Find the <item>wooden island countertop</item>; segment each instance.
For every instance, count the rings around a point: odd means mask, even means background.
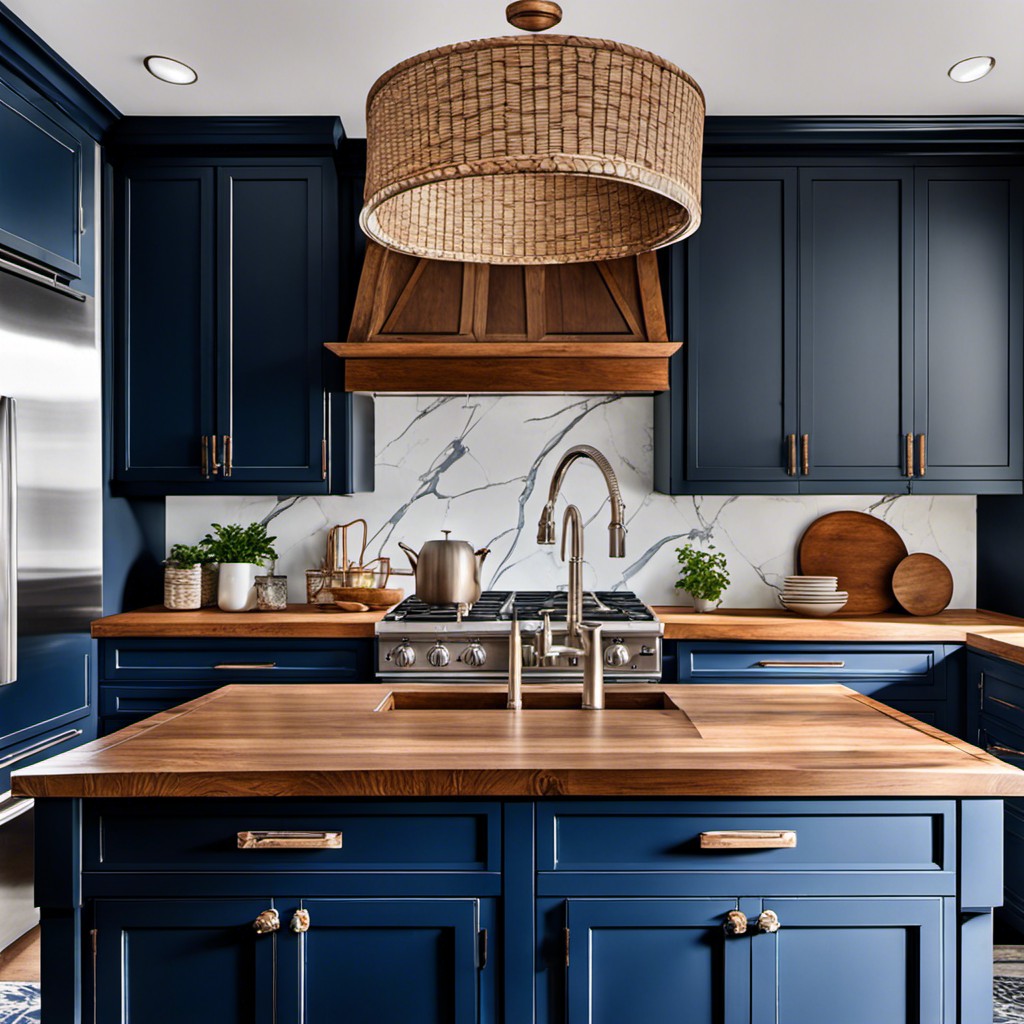
[[[1024,773],[967,744],[842,686],[710,685],[616,687],[617,692],[665,693],[674,704],[655,710],[503,710],[498,686],[459,686],[458,694],[490,693],[499,710],[376,710],[389,693],[439,694],[438,685],[231,685],[13,775],[13,794],[24,797],[531,797],[548,796],[881,797],[1024,797]],[[579,693],[578,687],[534,686],[525,693]]]

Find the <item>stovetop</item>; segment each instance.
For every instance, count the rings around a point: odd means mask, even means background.
[[[542,610],[552,609],[554,620],[565,619],[567,596],[566,591],[485,591],[474,605],[460,614],[457,605],[431,606],[414,596],[404,600],[384,617],[385,622],[421,623],[425,624],[506,622],[516,618],[521,622],[540,619]],[[584,594],[584,619],[594,622],[656,622],[656,618],[650,608],[631,592],[617,591],[589,591]]]

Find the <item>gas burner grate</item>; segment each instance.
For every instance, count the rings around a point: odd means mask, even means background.
[[[385,621],[397,621],[433,623],[444,622],[488,622],[511,618],[513,591],[487,591],[482,594],[478,601],[459,617],[459,605],[430,605],[415,596],[407,598],[385,616]]]
[[[655,621],[655,617],[649,608],[633,593],[616,591],[588,591],[584,593],[583,607],[584,617],[589,621],[604,622]],[[567,593],[563,591],[520,592],[515,594],[515,611],[520,620],[539,618],[541,609],[552,609],[557,617],[564,617],[567,605]]]

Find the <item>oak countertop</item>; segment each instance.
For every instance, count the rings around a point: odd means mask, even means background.
[[[892,796],[897,797],[1024,796],[1024,773],[963,742],[842,686],[704,685],[616,688],[649,698],[658,688],[673,702],[657,709],[586,712],[579,710],[527,710],[513,714],[501,708],[502,687],[458,686],[458,694],[493,694],[497,710],[375,710],[389,693],[439,694],[438,686],[266,684],[228,686],[82,747],[13,774],[13,790],[16,796],[53,797],[317,797],[709,796],[750,797]],[[577,687],[532,685],[526,694],[575,695]]]
[[[661,606],[654,609],[663,623],[665,639],[782,642],[877,642],[966,643],[969,647],[1024,664],[1024,620],[978,609],[949,609],[935,616],[919,617],[896,613],[868,616],[813,619],[773,609],[725,609],[712,613],[697,614],[684,607]],[[213,608],[196,611],[169,611],[159,606],[108,616],[92,622],[93,638],[285,638],[298,639],[371,638],[384,612],[344,613],[333,609],[317,610],[305,604],[293,604],[283,612],[226,613]]]

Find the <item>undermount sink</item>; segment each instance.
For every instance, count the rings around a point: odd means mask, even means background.
[[[507,710],[507,695],[503,692],[486,692],[439,688],[430,690],[390,692],[375,710],[380,711],[418,710],[423,711],[470,711]],[[618,691],[608,689],[605,693],[605,711],[641,710],[684,712],[664,691],[654,690],[648,692],[636,690]],[[535,691],[523,690],[523,711],[560,710],[582,710],[582,695],[580,691]]]

